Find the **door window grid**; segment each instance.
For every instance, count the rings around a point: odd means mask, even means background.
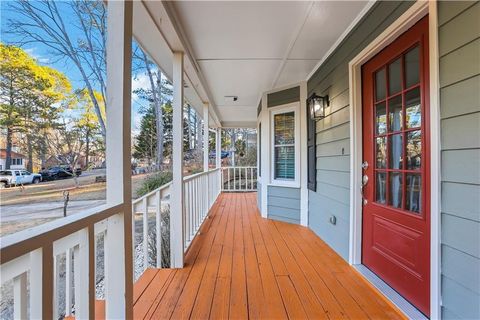
[[[395,58],[374,73],[374,117],[375,171],[375,202],[380,204],[422,214],[422,186],[423,151],[422,118],[423,107],[420,90],[421,82],[420,76],[419,43],[416,46],[407,50],[399,57]],[[391,90],[389,72],[392,63],[400,64],[400,90]],[[408,63],[412,63],[412,58],[415,53],[418,61],[413,60],[418,76],[412,75],[412,69],[409,68],[408,88],[406,73],[406,57],[408,57]],[[400,156],[397,150],[393,150],[392,146],[394,139],[400,142]],[[401,110],[397,108],[397,113],[394,112],[394,102],[401,102]],[[393,151],[396,151],[396,166],[394,166],[394,159],[390,159]],[[416,80],[416,83],[412,83],[412,79]]]

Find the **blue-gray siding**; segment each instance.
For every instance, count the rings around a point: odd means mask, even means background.
[[[267,97],[267,105],[268,107],[272,107],[285,104],[294,102],[299,101],[300,95],[300,88],[298,86],[287,89],[268,94]]]
[[[298,188],[283,187],[273,186],[268,186],[267,192],[268,210],[268,218],[282,221],[287,222],[299,224],[300,222],[300,189]]]
[[[442,316],[446,319],[480,319],[480,141],[480,2],[439,2],[439,29],[441,130],[442,165],[441,172],[442,176],[441,203],[442,267]]]
[[[330,105],[327,110],[327,118],[317,122],[316,132],[317,154],[317,192],[309,191],[309,226],[315,232],[346,260],[348,258],[349,244],[349,204],[350,140],[348,70],[348,62],[355,56],[387,27],[409,8],[412,2],[377,2],[370,11],[350,33],[312,77],[307,84],[309,96],[313,91],[320,95],[328,94],[330,98]],[[337,219],[336,225],[330,224],[329,219],[333,214]]]

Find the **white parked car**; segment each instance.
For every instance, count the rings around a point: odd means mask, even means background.
[[[0,188],[1,188],[23,184],[36,184],[42,181],[42,176],[39,174],[29,172],[25,170],[2,170],[0,173]]]

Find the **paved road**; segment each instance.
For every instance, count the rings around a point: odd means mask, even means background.
[[[28,220],[33,219],[46,219],[63,217],[63,202],[49,202],[47,203],[24,204],[6,205],[2,205],[0,209],[1,213],[1,219],[2,223]],[[104,204],[105,200],[80,200],[78,201],[69,201],[67,209],[67,215],[75,214],[83,210],[95,207]]]

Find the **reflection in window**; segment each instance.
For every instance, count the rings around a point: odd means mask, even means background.
[[[400,95],[396,97],[389,100],[389,131],[397,131],[402,130],[403,126],[402,115],[402,99]]]
[[[422,143],[421,142],[421,131],[417,130],[417,131],[408,132],[407,137],[407,143],[406,147],[407,157],[407,169],[412,170],[417,170],[421,168]]]
[[[386,202],[386,173],[382,172],[377,172],[376,177],[376,183],[375,188],[376,186],[376,202],[381,204],[385,204]]]
[[[380,100],[385,99],[386,95],[386,74],[385,69],[384,69],[377,71],[375,74],[375,91],[376,101]]]
[[[419,213],[422,210],[421,205],[421,200],[422,194],[421,189],[421,175],[417,174],[407,174],[406,181],[407,185],[406,186],[406,209],[410,211]]]
[[[419,83],[419,48],[418,46],[416,47],[405,54],[405,67],[406,83],[406,87],[408,88],[415,84]]]
[[[398,92],[402,89],[402,85],[401,66],[401,58],[399,58],[393,62],[389,65],[389,94],[392,95]]]
[[[378,169],[382,169],[386,168],[386,137],[377,137],[376,140],[376,168]]]
[[[402,193],[403,187],[402,174],[400,173],[391,173],[390,176],[390,180],[389,201],[389,205],[390,205],[397,208],[402,208]]]
[[[287,112],[289,113],[276,114],[274,117],[274,163],[275,167],[274,174],[274,179],[295,180],[295,116],[294,112]]]
[[[387,130],[386,127],[386,107],[385,102],[381,102],[383,103],[379,103],[376,107],[376,133],[379,134],[385,134]]]
[[[403,144],[402,139],[403,141],[403,135],[401,134],[394,134],[389,137],[389,144],[388,148],[389,156],[389,168],[392,169],[402,169],[402,154]]]
[[[406,93],[405,97],[406,105],[406,124],[407,128],[413,128],[421,126],[421,111],[420,92],[420,88],[416,88]]]

